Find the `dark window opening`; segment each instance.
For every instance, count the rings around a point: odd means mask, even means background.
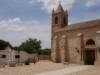
[[[20,58],[20,55],[15,55],[15,58]]]
[[[63,22],[64,20],[64,24],[66,24],[66,19],[65,16]]]
[[[95,45],[95,44],[94,40],[90,39],[88,41],[87,39],[86,45]]]
[[[55,20],[55,24],[58,24],[58,17],[56,15]]]
[[[3,55],[0,57],[5,58],[6,58],[6,55]]]

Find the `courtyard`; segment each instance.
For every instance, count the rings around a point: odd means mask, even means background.
[[[69,64],[63,65],[65,64],[59,63],[54,63],[50,61],[44,60],[45,61],[40,61],[35,64],[31,63],[33,64],[20,66],[13,67],[9,67],[7,66],[3,68],[4,67],[0,68],[0,75],[100,75],[100,70],[99,72],[100,68],[99,66],[84,65]]]

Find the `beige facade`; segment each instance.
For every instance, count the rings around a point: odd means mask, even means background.
[[[51,41],[52,51],[51,55],[52,61],[57,62],[66,62],[79,64],[94,65],[92,64],[99,65],[100,65],[100,20],[95,20],[84,22],[79,23],[75,24],[68,25],[68,13],[65,11],[63,9],[61,5],[60,3],[57,9],[58,10],[53,10],[52,13],[52,30],[51,35],[52,33]]]
[[[0,64],[7,64],[11,61],[15,61],[17,63],[23,63],[29,59],[32,61],[33,61],[34,57],[37,57],[37,54],[29,54],[23,51],[21,51],[18,53],[19,52],[12,49],[9,47],[8,47],[3,50],[0,49]]]

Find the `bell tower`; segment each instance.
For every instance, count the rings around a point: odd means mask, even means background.
[[[52,27],[54,27],[56,29],[62,28],[68,25],[68,14],[66,10],[65,12],[60,2],[59,4],[58,7],[55,11],[53,8],[52,13]]]
[[[68,14],[67,9],[65,12],[64,10],[61,4],[62,3],[59,3],[58,7],[55,11],[53,8],[52,13],[52,28],[51,26],[52,30],[52,33],[51,31],[52,37],[53,38],[56,33],[54,32],[57,30],[63,28],[68,25]]]
[[[60,61],[60,56],[59,43],[59,38],[57,32],[56,34],[56,30],[61,29],[67,26],[68,24],[68,15],[67,11],[64,10],[61,4],[62,3],[59,3],[58,7],[55,11],[53,8],[52,13],[52,25],[51,29],[52,27],[51,36],[51,49],[52,47],[51,57],[53,61]]]

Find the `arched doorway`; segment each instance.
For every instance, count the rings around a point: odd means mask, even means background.
[[[88,39],[86,42],[86,44],[84,52],[84,64],[89,65],[94,65],[95,59],[95,41],[91,39]]]

